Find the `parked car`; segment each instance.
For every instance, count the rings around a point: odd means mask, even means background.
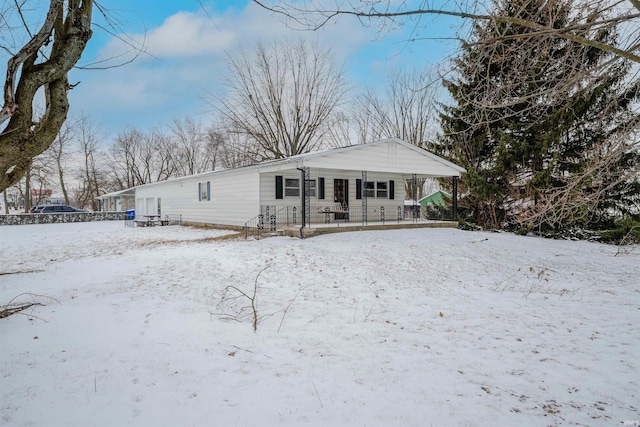
[[[31,214],[35,213],[39,213],[44,207],[44,205],[38,205],[30,208],[29,213]]]
[[[45,214],[50,213],[62,213],[83,212],[87,212],[87,211],[64,205],[45,205],[39,210],[34,211],[34,213],[41,213]]]

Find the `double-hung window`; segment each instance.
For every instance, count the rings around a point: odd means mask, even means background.
[[[388,187],[387,182],[376,182],[376,198],[385,198],[385,200],[388,196]]]
[[[365,197],[370,198],[376,197],[375,196],[375,184],[377,184],[373,181],[367,181],[366,183],[365,181],[364,193]]]
[[[284,181],[284,192],[285,196],[299,196],[300,194],[300,181],[299,179],[291,178],[285,178]]]
[[[366,181],[364,187],[364,196],[368,198],[373,198],[394,199],[394,181]],[[358,199],[360,199],[359,195],[357,190],[356,197]],[[357,180],[357,185],[360,185],[361,180]]]
[[[301,179],[297,178],[288,178],[281,176],[275,176],[275,199],[283,199],[283,197],[298,197],[302,194],[301,183]],[[309,197],[317,197],[318,193],[318,183],[316,179],[306,181],[309,183]],[[324,182],[323,178],[319,178],[322,180],[321,185],[321,191],[324,191]]]

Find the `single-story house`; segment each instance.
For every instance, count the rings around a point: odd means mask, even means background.
[[[135,189],[133,188],[109,193],[96,197],[98,201],[98,210],[102,212],[125,212],[128,210],[134,209],[135,205]]]
[[[432,206],[443,207],[450,206],[452,201],[452,195],[442,190],[438,190],[418,200],[418,204],[421,206]]]
[[[242,227],[258,227],[283,223],[305,226],[316,223],[392,220],[404,215],[405,181],[419,178],[452,177],[455,195],[456,183],[464,169],[427,151],[399,139],[394,138],[370,143],[298,155],[234,169],[219,170],[135,187],[135,217],[142,219],[145,215],[180,216],[181,222]]]

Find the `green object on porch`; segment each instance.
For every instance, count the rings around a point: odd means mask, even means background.
[[[426,206],[430,205],[433,206],[446,207],[451,205],[452,199],[451,194],[441,190],[435,192],[418,200],[418,203],[422,206]]]

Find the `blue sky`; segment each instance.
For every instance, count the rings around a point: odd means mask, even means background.
[[[131,59],[135,51],[120,40],[127,40],[135,45],[145,43],[147,52],[129,64],[105,70],[74,70],[70,75],[70,83],[81,82],[70,94],[71,115],[86,114],[108,134],[113,136],[130,125],[145,130],[153,128],[163,129],[170,125],[172,119],[188,117],[208,123],[213,120],[211,109],[202,99],[206,94],[220,90],[226,71],[226,54],[234,55],[242,48],[252,51],[258,41],[284,40],[302,38],[314,41],[320,46],[331,50],[338,64],[343,65],[356,93],[367,85],[379,85],[390,70],[399,67],[424,67],[438,62],[458,45],[454,42],[438,40],[422,41],[407,44],[408,28],[380,37],[375,24],[368,28],[353,19],[342,19],[316,32],[288,30],[280,19],[249,1],[145,0],[102,0],[101,4],[108,9],[111,19],[118,24],[108,32],[97,27],[79,65],[88,66],[96,62],[114,65]],[[418,33],[418,37],[448,36],[455,32],[451,28],[457,21],[440,19],[430,24],[430,34]],[[96,23],[105,24],[95,11]]]

